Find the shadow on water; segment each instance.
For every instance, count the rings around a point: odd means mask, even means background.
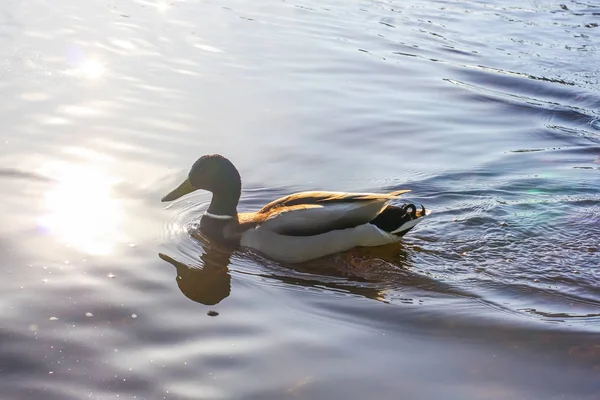
[[[413,271],[411,252],[424,250],[417,247],[408,248],[401,244],[394,244],[372,248],[357,248],[338,254],[297,264],[278,263],[247,250],[240,250],[211,243],[199,233],[192,231],[191,235],[201,254],[198,258],[198,264],[182,262],[164,253],[158,253],[159,258],[174,266],[177,271],[177,284],[182,293],[191,300],[206,305],[216,305],[231,294],[231,273],[267,279],[290,285],[348,294],[387,303],[397,296],[398,289],[419,291],[460,298],[474,298],[475,296],[428,276]],[[232,265],[233,258],[243,260],[243,265],[253,265],[252,271],[245,268],[237,268]],[[399,300],[403,303],[412,303],[420,301],[407,297],[403,297]]]
[[[265,283],[294,287],[310,288],[315,290],[354,296],[396,305],[426,305],[412,317],[403,316],[404,322],[426,329],[434,329],[439,323],[424,322],[421,315],[435,314],[438,322],[446,320],[463,334],[474,325],[481,329],[483,321],[493,327],[509,318],[517,331],[529,324],[559,324],[569,327],[574,323],[585,329],[593,328],[594,322],[599,316],[596,303],[574,293],[560,295],[549,289],[502,279],[503,274],[513,274],[509,266],[493,267],[497,261],[492,257],[488,260],[482,259],[474,274],[462,278],[461,265],[469,266],[461,245],[465,240],[473,244],[479,240],[466,228],[462,230],[463,239],[456,237],[446,243],[442,243],[426,229],[418,236],[428,244],[425,249],[408,241],[397,244],[372,248],[356,248],[346,252],[299,264],[284,264],[272,261],[251,251],[223,247],[210,242],[198,232],[195,223],[188,222],[185,229],[188,240],[184,241],[184,248],[171,255],[160,253],[158,257],[177,268],[177,286],[185,296],[195,302],[209,306],[219,304],[232,293],[232,275],[260,278],[259,286]],[[440,209],[439,216],[443,219],[453,218],[454,212]],[[438,315],[440,306],[449,308],[450,315]],[[432,265],[452,265],[452,268],[431,268]],[[532,307],[531,298],[537,299],[536,307]],[[489,273],[484,267],[487,263],[491,269]],[[459,252],[448,247],[458,246]],[[493,240],[487,231],[487,241]],[[485,279],[483,275],[496,275]],[[186,211],[178,216],[189,215]],[[517,263],[528,262],[525,258]],[[511,293],[508,302],[506,293]],[[476,314],[483,318],[477,321]],[[562,306],[554,304],[560,300]]]
[[[229,267],[233,253],[207,246],[204,253],[199,257],[200,262],[198,266],[185,264],[163,253],[159,253],[159,258],[173,265],[177,271],[177,284],[182,293],[188,298],[196,302],[206,305],[216,305],[226,298],[231,294],[231,276]],[[324,280],[297,277],[274,273],[252,273],[240,271],[236,272],[257,277],[276,280],[282,283],[291,285],[340,291],[367,298],[380,301],[386,301],[383,295],[384,288],[362,286],[358,284],[365,278],[354,277],[356,285],[331,282]],[[308,273],[319,274],[329,273],[329,278],[349,278],[348,274],[332,268],[322,261],[317,265],[316,263],[291,266],[290,272]],[[319,269],[318,265],[323,265],[324,269]]]
[[[180,290],[185,296],[193,301],[206,305],[216,305],[231,294],[231,276],[228,267],[230,263],[230,253],[208,248],[206,252],[200,256],[201,263],[200,267],[185,264],[176,260],[165,254],[159,252],[159,257],[163,260],[173,265],[177,271],[177,275],[176,279]]]

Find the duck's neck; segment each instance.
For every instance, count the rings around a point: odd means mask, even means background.
[[[241,188],[237,187],[232,187],[231,189],[223,191],[217,191],[213,192],[212,199],[207,211],[207,215],[219,216],[220,217],[225,217],[229,216],[233,218],[237,218],[237,206],[241,193]]]
[[[205,189],[209,190],[213,195],[211,202],[207,211],[208,214],[219,216],[229,216],[237,218],[237,207],[241,194],[241,178],[236,168],[228,160],[217,175]]]

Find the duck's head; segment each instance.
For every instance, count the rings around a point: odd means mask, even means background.
[[[224,200],[235,201],[236,206],[241,193],[241,179],[239,173],[234,165],[226,158],[218,154],[203,155],[193,165],[185,181],[172,191],[161,199],[162,202],[172,201],[177,199],[196,190],[200,189],[212,192],[215,197],[220,197]]]

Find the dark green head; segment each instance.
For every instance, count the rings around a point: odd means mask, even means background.
[[[203,156],[194,163],[190,171],[186,180],[178,187],[162,198],[161,202],[166,202],[175,200],[198,189],[205,190],[213,193],[213,203],[216,199],[229,203],[233,201],[236,207],[241,193],[241,179],[239,173],[233,164],[226,158],[218,154],[213,154]]]

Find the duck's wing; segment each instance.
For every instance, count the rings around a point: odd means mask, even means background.
[[[357,203],[375,200],[391,200],[399,198],[404,193],[410,192],[410,190],[399,190],[387,193],[354,193],[327,191],[306,191],[293,194],[277,199],[263,207],[257,214],[269,213],[278,208],[300,205],[313,205],[317,204],[322,205],[337,203]]]
[[[304,236],[315,235],[330,231],[354,227],[368,223],[378,216],[387,206],[391,200],[397,199],[402,194],[411,190],[400,190],[384,194],[370,193],[316,192],[302,192],[281,198],[265,206],[255,214],[254,220],[259,224],[260,228],[270,230],[284,235],[297,236]]]

